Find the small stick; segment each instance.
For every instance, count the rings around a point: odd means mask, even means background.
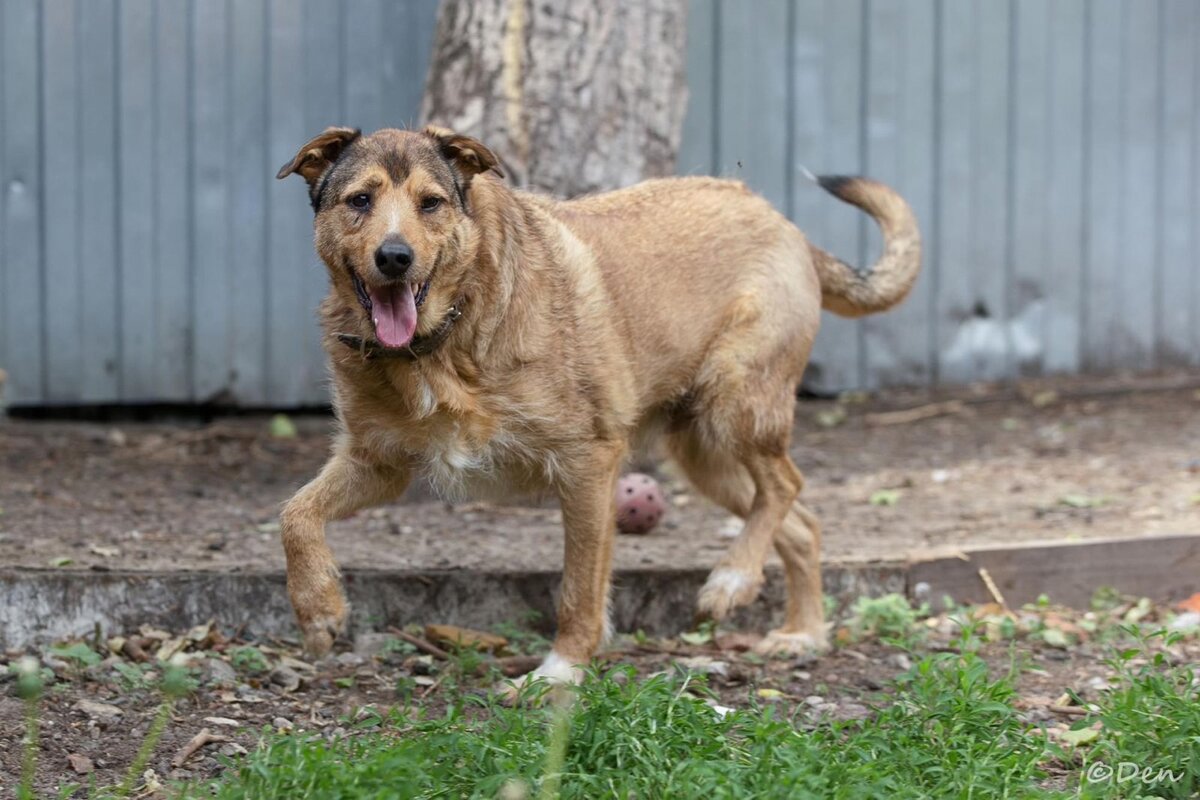
[[[229,737],[212,734],[208,728],[203,728],[173,757],[171,763],[174,767],[179,768],[199,750],[208,744],[232,741]]]
[[[1050,705],[1049,710],[1055,713],[1074,716],[1086,716],[1093,712],[1088,709],[1083,707],[1055,705]]]
[[[956,399],[902,410],[865,414],[864,419],[867,424],[873,426],[882,426],[906,424],[945,415],[961,413],[965,408],[964,404]]]
[[[538,656],[526,655],[518,655],[498,659],[497,663],[502,673],[507,677],[514,678],[529,673],[538,667],[541,663],[542,659]]]
[[[1008,606],[1003,596],[986,568],[982,567],[978,569],[978,573],[985,586],[988,590],[994,601],[1008,611]]]
[[[423,652],[443,660],[451,660],[450,653],[424,639],[408,633],[394,626],[388,628],[389,632]]]

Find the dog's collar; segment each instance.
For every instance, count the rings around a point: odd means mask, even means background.
[[[359,353],[364,359],[385,358],[397,358],[411,361],[434,352],[443,344],[462,315],[462,309],[466,302],[465,296],[461,296],[451,306],[442,320],[429,334],[422,336],[414,336],[407,346],[402,348],[387,347],[375,340],[371,340],[351,333],[338,333],[332,334],[336,339],[349,348]]]

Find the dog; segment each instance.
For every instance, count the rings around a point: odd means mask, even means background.
[[[452,494],[537,489],[558,494],[566,540],[555,640],[535,676],[571,682],[609,634],[608,601],[615,526],[615,483],[633,447],[656,436],[697,490],[745,522],[698,594],[698,613],[717,622],[759,595],[768,551],[773,545],[783,562],[788,591],[785,621],[756,647],[763,654],[818,652],[826,648],[817,518],[798,501],[803,477],[789,456],[795,397],[824,309],[852,317],[885,310],[905,298],[919,272],[921,245],[915,215],[896,191],[861,177],[818,177],[822,188],[871,215],[883,231],[883,253],[870,271],[860,272],[815,246],[768,202],[737,181],[703,177],[655,178],[624,189],[563,201],[507,187],[498,157],[479,140],[433,126],[417,131],[329,128],[304,145],[276,177],[298,174],[306,180],[315,217],[315,248],[329,272],[330,290],[320,308],[339,428],[328,463],[281,509],[281,539],[286,554],[288,591],[309,653],[327,653],[346,622],[347,606],[324,530],[326,522],[396,498],[417,475]]]

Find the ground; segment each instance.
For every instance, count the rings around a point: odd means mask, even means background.
[[[512,655],[499,659],[466,649],[451,657],[426,655],[407,641],[426,647],[434,637],[428,632],[371,635],[314,665],[303,661],[294,643],[231,641],[218,627],[204,626],[188,633],[146,630],[103,642],[77,642],[38,653],[49,686],[38,705],[41,729],[37,797],[56,796],[67,783],[113,786],[122,780],[161,707],[162,694],[154,688],[165,667],[152,656],[162,644],[180,652],[196,686],[174,705],[165,732],[148,760],[149,781],[171,786],[212,778],[279,732],[308,731],[329,740],[370,734],[392,708],[422,708],[427,719],[436,719],[465,694],[486,698],[500,678],[499,667],[528,659]],[[1070,725],[1089,715],[1084,705],[1099,702],[1116,671],[1115,654],[1134,641],[1120,626],[1136,622],[1148,631],[1182,622],[1170,608],[1099,594],[1094,611],[1076,612],[1041,604],[1011,611],[994,605],[925,616],[895,596],[863,605],[835,631],[836,649],[821,659],[762,660],[744,651],[753,637],[719,630],[659,641],[623,637],[597,663],[633,666],[638,681],[660,672],[681,669],[707,677],[717,705],[733,708],[775,706],[777,715],[805,728],[848,721],[865,723],[887,705],[897,679],[925,655],[955,652],[964,621],[976,623],[975,641],[995,678],[1017,669],[1015,697],[1004,699],[1030,737],[1045,731],[1055,742],[1066,743]],[[14,673],[0,670],[0,786],[15,786],[20,771],[27,706],[17,697]],[[1062,789],[1078,782],[1082,756],[1047,753],[1039,785]],[[1145,664],[1153,652],[1166,654],[1170,663],[1185,664],[1200,658],[1200,643],[1190,637],[1167,647],[1159,643],[1138,654],[1133,663]],[[511,627],[501,645],[503,654],[539,650],[545,642]],[[221,738],[182,756],[187,744],[204,729]],[[140,650],[124,647],[132,639]]]
[[[934,396],[920,392],[892,393],[862,402],[802,401],[797,406],[793,455],[806,476],[805,498],[823,521],[825,558],[901,556],[928,547],[1035,540],[1193,533],[1200,530],[1200,402],[1193,387],[1151,392],[1164,382],[1058,381],[1009,390],[986,389]],[[317,471],[327,452],[330,423],[326,417],[298,418],[296,438],[273,438],[264,417],[221,418],[210,424],[78,423],[14,420],[0,426],[0,565],[151,569],[283,568],[275,520],[279,504]],[[330,526],[329,539],[340,562],[348,567],[541,569],[561,564],[560,514],[550,503],[519,499],[508,505],[442,503],[417,490],[409,502],[371,510]],[[663,476],[673,504],[663,525],[649,536],[620,538],[615,555],[617,567],[712,565],[737,527],[726,513],[695,497],[668,473]],[[957,411],[916,422],[870,425],[871,414],[946,401],[948,396],[962,401]]]
[[[1057,382],[950,394],[910,393],[798,402],[794,455],[807,477],[806,498],[824,521],[826,558],[895,556],[946,545],[1197,532],[1200,528],[1200,394],[1172,379],[1156,382]],[[154,656],[182,648],[197,687],[177,702],[147,765],[164,783],[211,778],[274,730],[305,729],[333,739],[377,726],[375,712],[412,703],[437,716],[456,696],[489,694],[503,663],[476,656],[432,657],[386,632],[362,638],[315,665],[302,661],[295,640],[242,641],[218,620],[213,627],[190,632],[144,630],[35,652],[50,683],[42,699],[37,796],[52,796],[67,782],[113,785],[132,764],[162,700],[156,686],[165,668]],[[261,416],[157,423],[10,420],[0,425],[0,564],[64,569],[237,569],[282,567],[276,520],[278,504],[318,469],[328,447],[328,418],[296,417],[297,436],[277,437]],[[735,708],[774,703],[808,729],[824,720],[870,718],[894,689],[893,681],[924,654],[948,651],[957,629],[949,616],[907,620],[897,632],[905,646],[887,644],[851,620],[835,632],[836,650],[821,659],[763,661],[744,652],[750,638],[729,631],[663,640],[620,639],[600,663],[632,665],[640,679],[678,664],[708,675],[718,703]],[[416,491],[407,500],[330,526],[330,539],[341,562],[349,566],[547,568],[562,558],[558,513],[549,503],[521,498],[508,505],[447,504]],[[1095,699],[1112,673],[1116,621],[1173,625],[1172,610],[1111,597],[1103,614],[1044,607],[1009,612],[998,607],[955,613],[978,619],[993,635],[982,651],[994,675],[1021,663],[1014,706],[1024,725],[1058,734],[1088,713],[1075,703]],[[727,515],[692,495],[667,472],[659,473],[672,501],[666,524],[648,536],[619,538],[617,566],[704,566],[714,562],[733,528]],[[18,651],[0,655],[0,798],[19,777],[26,706],[16,697]],[[1046,759],[1040,786],[1062,788],[1078,783],[1078,761]],[[504,631],[510,653],[541,653],[547,644],[516,620]],[[221,737],[176,766],[170,762],[204,727]],[[1200,646],[1192,637],[1165,650],[1173,663],[1195,662]],[[913,421],[886,415],[915,407],[934,416]]]

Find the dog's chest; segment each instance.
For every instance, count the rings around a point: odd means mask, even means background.
[[[434,413],[425,418],[375,426],[360,436],[360,442],[382,462],[408,461],[425,480],[441,495],[454,498],[503,496],[514,491],[542,490],[554,479],[558,459],[537,445],[514,434],[489,416]]]

